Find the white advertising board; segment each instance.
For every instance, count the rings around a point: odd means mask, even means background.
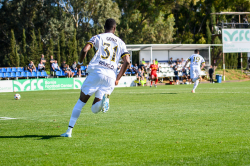
[[[13,92],[13,85],[11,80],[7,80],[9,81],[0,81],[0,92]]]
[[[250,52],[250,29],[223,29],[222,34],[223,48],[223,52],[225,53],[229,53],[238,52],[236,53],[243,52]]]

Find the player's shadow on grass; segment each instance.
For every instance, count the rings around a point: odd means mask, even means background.
[[[25,135],[21,136],[0,136],[0,140],[2,138],[34,138],[47,139],[51,139],[57,137],[61,137],[58,135]]]

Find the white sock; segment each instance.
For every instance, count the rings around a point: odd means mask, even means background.
[[[94,105],[93,104],[91,108],[92,112],[96,114],[97,113],[101,111],[102,101],[102,100],[98,102],[97,101]]]
[[[199,80],[196,80],[194,84],[193,91],[194,89],[194,92],[197,87],[199,83]]]
[[[79,98],[73,109],[69,124],[69,127],[72,128],[73,128],[76,122],[76,121],[78,118],[80,114],[83,107],[86,103],[82,102]]]

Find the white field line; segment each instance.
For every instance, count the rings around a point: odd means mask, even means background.
[[[141,94],[139,93],[144,94],[151,94],[166,93],[172,93],[174,92],[169,92],[169,90],[165,91],[160,90],[162,91],[160,92],[142,92],[132,91],[120,92],[122,91],[116,92],[112,92],[115,93],[122,93],[126,94],[124,93],[130,94],[128,93],[133,94]],[[211,93],[218,94],[235,94],[233,93],[238,94],[249,94],[250,92],[201,92],[203,91],[197,93],[207,93],[211,94],[209,93],[213,94]],[[189,93],[189,91],[187,92],[175,92],[178,93]],[[66,92],[69,93],[75,93],[73,92]]]
[[[8,120],[17,119],[19,118],[15,118],[5,117],[0,117],[0,120]]]

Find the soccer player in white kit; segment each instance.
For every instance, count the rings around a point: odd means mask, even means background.
[[[81,88],[81,92],[80,97],[73,109],[68,128],[66,132],[60,135],[63,137],[71,137],[73,128],[80,114],[82,109],[92,94],[93,95],[95,92],[95,98],[92,105],[91,109],[93,113],[103,112],[107,112],[109,108],[109,97],[114,89],[115,85],[118,85],[120,79],[130,65],[130,55],[127,50],[125,43],[121,39],[114,35],[116,28],[116,23],[114,19],[107,19],[104,26],[105,32],[101,34],[94,36],[90,39],[82,50],[79,57],[78,68],[82,65],[83,60],[86,56],[88,51],[93,47],[95,47],[97,51],[96,53],[90,62],[87,71],[88,75]],[[117,66],[119,62],[120,56],[124,62],[120,71],[118,75],[116,75]]]
[[[205,67],[205,62],[204,58],[200,55],[199,54],[199,50],[196,49],[194,52],[194,54],[189,57],[183,68],[183,72],[185,69],[186,65],[187,65],[189,61],[190,63],[190,77],[192,81],[193,83],[194,81],[194,86],[192,91],[190,92],[195,93],[195,89],[196,89],[199,83],[199,79],[201,78],[200,74],[201,70]]]

